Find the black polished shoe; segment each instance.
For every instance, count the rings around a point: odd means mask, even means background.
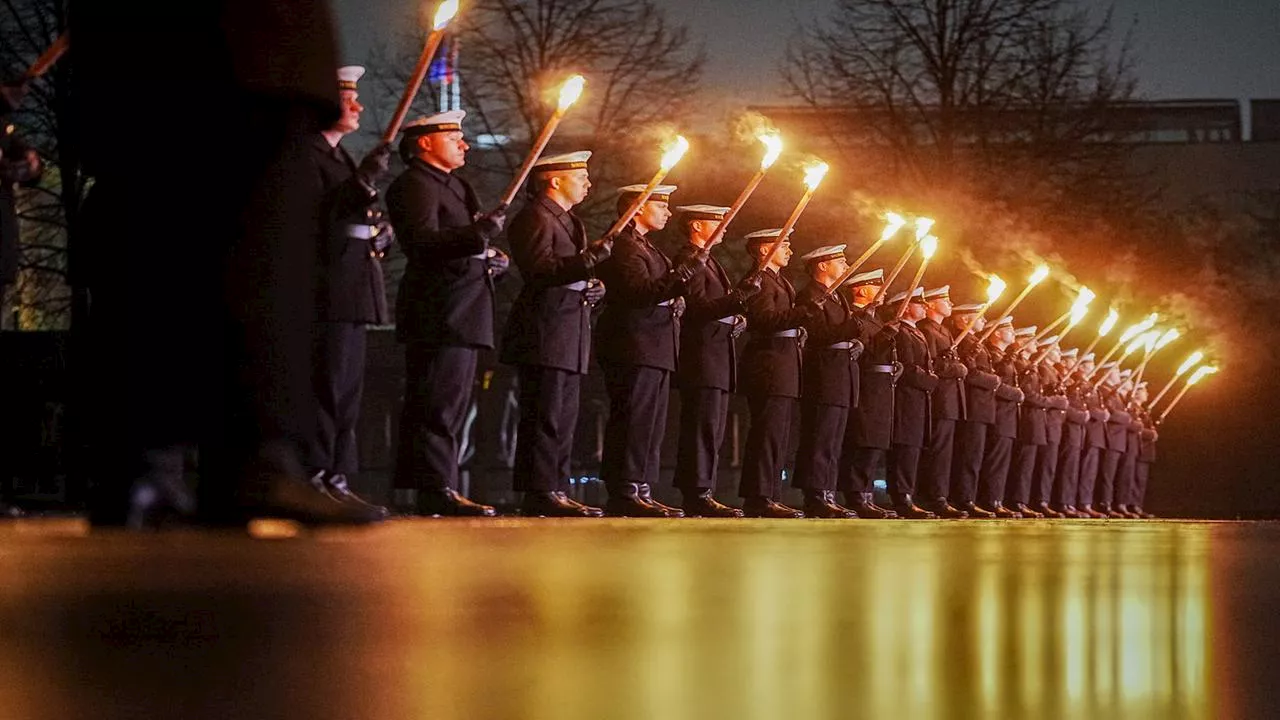
[[[939,498],[931,502],[922,504],[922,508],[933,513],[942,519],[966,519],[970,516],[967,511],[954,507],[948,502],[946,498]]]
[[[980,507],[972,502],[960,504],[958,507],[968,513],[969,517],[973,519],[995,519],[997,515],[993,512]]]
[[[527,517],[593,517],[587,510],[588,506],[583,505],[572,502],[560,492],[552,491],[542,492],[525,492],[520,510],[521,514]]]
[[[681,518],[685,516],[684,510],[663,504],[652,497],[652,490],[650,485],[646,483],[642,483],[638,485],[638,496],[641,500],[662,511],[666,517],[673,518]]]
[[[892,510],[884,508],[873,503],[874,494],[869,492],[859,493],[845,492],[846,501],[850,503],[848,507],[862,519],[897,519],[897,513]]]
[[[937,515],[916,505],[911,495],[904,495],[895,500],[895,510],[900,517],[907,519],[937,519]]]
[[[744,516],[742,510],[723,504],[716,500],[712,489],[700,489],[696,491],[685,491],[682,507],[687,517],[722,518],[740,518]]]
[[[573,498],[563,491],[557,491],[560,498],[570,504],[583,510],[588,517],[604,517],[604,511],[602,508],[585,504],[580,502]]]
[[[1092,519],[1102,519],[1108,516],[1093,509],[1092,505],[1084,505],[1079,510],[1079,515],[1081,518]]]
[[[1032,508],[1037,512],[1046,518],[1053,519],[1060,519],[1066,516],[1052,508],[1048,503],[1041,503]]]
[[[1138,515],[1142,519],[1155,519],[1157,516],[1149,512],[1145,511],[1142,507],[1138,506],[1134,506],[1133,509]]]
[[[1034,510],[1024,503],[1019,502],[1012,508],[1024,518],[1029,519],[1044,519],[1044,515]]]
[[[745,517],[756,518],[783,519],[798,519],[804,517],[804,513],[799,510],[792,508],[765,497],[752,497],[745,499],[742,509]]]
[[[497,513],[494,507],[474,502],[462,495],[452,488],[419,490],[417,500],[417,510],[420,515],[427,516],[458,517],[494,517]]]
[[[390,513],[386,507],[367,502],[349,488],[348,479],[344,474],[339,473],[335,474],[325,473],[321,481],[324,492],[335,500],[339,502],[361,506],[376,514],[380,514],[384,518],[388,517]]]
[[[803,509],[804,516],[808,518],[831,519],[856,519],[858,516],[856,512],[835,502],[835,491],[806,491]]]
[[[992,510],[998,519],[1021,519],[1022,515],[1018,511],[1004,507],[1001,502],[995,502],[992,506]]]
[[[1046,507],[1056,513],[1056,517],[1067,518],[1076,518],[1078,514],[1074,507],[1068,505],[1056,506],[1051,505]]]
[[[616,493],[612,491],[604,508],[605,515],[613,517],[648,518],[664,518],[669,517],[665,511],[640,497],[640,485],[635,483],[628,483],[623,485],[620,491]]]

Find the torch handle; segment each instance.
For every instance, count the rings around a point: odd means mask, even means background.
[[[1166,384],[1153,400],[1148,403],[1148,409],[1150,410],[1154,409],[1181,376],[1180,374],[1175,374]]]
[[[913,253],[916,245],[912,243],[900,258],[885,281],[878,292],[869,305],[872,306],[882,304],[887,295],[888,290],[896,279]]]
[[[975,322],[971,322],[965,329],[956,339],[951,346],[952,351],[956,350],[963,341],[966,338],[971,334],[976,323],[976,319],[984,317],[985,313],[992,303],[988,302],[983,305],[974,317]]]
[[[869,259],[888,239],[881,239],[869,246],[865,252],[850,265],[848,270],[841,276],[835,284],[826,290],[826,295],[828,298],[834,295],[836,291],[864,265]]]
[[[1162,424],[1169,414],[1178,404],[1187,393],[1192,385],[1188,382],[1176,396],[1174,399],[1161,415],[1159,420]]]
[[[617,236],[635,216],[667,174],[667,170],[660,168],[651,179],[644,189],[608,231],[605,237],[610,238]]]
[[[1078,353],[1076,358],[1067,369],[1066,374],[1069,376],[1082,361],[1085,356],[1094,351],[1097,345],[1101,340],[1103,336],[1099,335],[1082,351]]]
[[[553,135],[564,115],[561,111],[557,110],[546,123],[505,193],[502,200],[503,205],[510,206],[519,190],[527,179],[534,164],[539,158]]]
[[[712,247],[723,239],[730,224],[764,178],[766,170],[762,169],[757,171],[743,190],[736,199],[708,242],[706,247]]]
[[[1068,311],[1043,329],[1032,339],[1036,342],[1042,339],[1070,318],[1072,311]]]
[[[770,252],[766,255],[758,269],[763,272],[774,260],[777,254],[801,215],[813,197],[815,190],[807,188],[805,192],[781,230],[780,234],[771,246]]]
[[[382,141],[385,145],[393,142],[401,127],[408,113],[413,100],[419,91],[427,73],[431,62],[443,39],[443,30],[433,30],[428,36],[414,71],[400,99],[392,119],[383,134]]]
[[[929,258],[923,258],[917,272],[914,277],[906,298],[900,305],[896,315],[896,319],[900,320],[904,317],[906,309],[911,300],[911,297],[920,285],[924,274],[930,262]]]
[[[1029,283],[1011,303],[1007,306],[1003,312],[998,315],[996,319],[998,320],[1011,314],[1014,309],[1025,299],[1037,285]],[[997,326],[993,323],[979,339],[979,342],[985,342],[994,332]]]
[[[69,33],[63,32],[55,40],[33,63],[24,74],[25,79],[34,80],[44,75],[61,57],[70,47]]]

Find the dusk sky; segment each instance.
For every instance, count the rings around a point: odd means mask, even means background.
[[[1136,20],[1135,47],[1139,60],[1140,94],[1149,98],[1280,98],[1280,0],[1115,0],[1117,25],[1124,27]],[[743,101],[770,103],[783,100],[777,66],[792,19],[824,16],[835,3],[831,0],[656,0],[674,19],[687,25],[708,50],[707,88]],[[373,44],[399,32],[386,30],[413,22],[417,0],[334,0],[347,62],[363,62]],[[1110,3],[1104,0],[1086,0],[1085,6],[1104,10]]]

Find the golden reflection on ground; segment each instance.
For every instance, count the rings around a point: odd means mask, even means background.
[[[228,710],[225,694],[240,692],[301,717],[740,718],[744,720],[811,717],[994,718],[1214,718],[1224,686],[1208,653],[1246,637],[1250,629],[1215,623],[1210,602],[1248,603],[1249,593],[1211,573],[1210,558],[1226,552],[1266,569],[1275,583],[1280,530],[1266,526],[1196,523],[713,521],[398,521],[370,531],[262,532],[268,543],[231,533],[177,533],[154,536],[76,533],[65,524],[0,524],[0,627],[18,629],[0,645],[0,706],[8,717],[127,716],[149,706]],[[68,684],[65,678],[117,667],[139,668],[139,674],[116,674],[112,692],[130,701],[102,707],[102,686]],[[173,661],[202,680],[188,685],[169,679]]]

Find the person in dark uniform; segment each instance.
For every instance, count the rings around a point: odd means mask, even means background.
[[[505,327],[501,358],[504,363],[517,365],[520,417],[517,433],[513,481],[514,488],[524,494],[521,510],[526,516],[599,517],[604,511],[574,501],[566,492],[574,437],[579,412],[581,379],[589,372],[592,309],[604,297],[605,285],[592,277],[594,268],[610,255],[608,243],[588,243],[584,224],[571,210],[585,200],[592,186],[587,165],[592,152],[584,151],[541,158],[532,168],[533,199],[513,218],[507,234],[515,264],[524,283]]]
[[[1064,368],[1059,372],[1065,377],[1062,383],[1064,393],[1068,403],[1060,442],[1051,507],[1055,512],[1068,518],[1078,517],[1079,513],[1075,505],[1078,494],[1081,454],[1084,444],[1086,425],[1089,419],[1089,411],[1079,386],[1082,376],[1079,366],[1083,364],[1078,350],[1072,349],[1063,353]],[[1094,357],[1090,354],[1084,357],[1091,363]]]
[[[1121,387],[1128,378],[1126,372],[1113,367],[1104,378],[1100,391],[1103,403],[1109,414],[1106,424],[1106,447],[1101,460],[1095,497],[1094,510],[1107,517],[1118,518],[1123,516],[1113,508],[1120,463],[1126,451],[1128,438],[1128,429],[1132,419]]]
[[[377,186],[386,176],[390,153],[388,145],[377,146],[358,166],[340,142],[344,136],[358,130],[362,107],[358,100],[357,83],[364,73],[364,67],[349,66],[338,69],[338,78],[342,115],[334,126],[314,136],[312,146],[315,170],[325,198],[325,209],[317,235],[319,279],[313,362],[313,382],[318,404],[315,433],[304,461],[313,486],[342,502],[369,505],[349,488],[348,477],[359,471],[356,430],[364,384],[367,324],[383,325],[389,322],[381,261],[394,236],[379,207]],[[385,507],[371,506],[384,515]]]
[[[314,328],[316,232],[324,196],[311,171],[311,141],[338,119],[336,41],[327,4],[310,0],[194,2],[181,4],[73,2],[69,8],[71,129],[87,175],[95,178],[68,255],[71,282],[88,301],[86,317],[75,332],[76,356],[93,358],[74,372],[77,391],[69,407],[91,448],[94,486],[89,513],[94,524],[151,527],[170,514],[190,512],[193,498],[182,488],[183,454],[189,446],[199,446],[198,520],[214,524],[240,524],[254,517],[284,517],[308,523],[371,523],[381,516],[367,507],[335,502],[308,484],[301,460],[316,417],[310,373]],[[120,103],[123,68],[145,67],[148,86],[163,89],[165,120],[149,124],[147,146],[168,149],[197,146],[208,160],[175,180],[157,181],[155,162],[139,162],[137,144],[120,141],[137,133],[136,114],[102,112]],[[181,243],[175,246],[172,232],[137,232],[140,221],[152,228],[180,229]]]
[[[672,215],[668,204],[676,186],[659,186],[614,241],[611,257],[598,267],[598,275],[609,290],[595,333],[596,346],[610,401],[610,411],[605,430],[601,475],[609,495],[605,510],[607,515],[629,517],[683,517],[683,511],[656,501],[651,492],[658,480],[672,374],[676,369],[685,286],[704,264],[707,256],[701,252],[688,254],[675,264],[649,240],[649,234],[663,229]],[[619,189],[618,213],[625,212],[645,186],[634,185]]]
[[[1122,384],[1120,391],[1126,402],[1126,409],[1131,417],[1126,429],[1126,446],[1117,471],[1114,496],[1113,511],[1122,516],[1133,519],[1141,519],[1140,515],[1133,511],[1130,506],[1134,503],[1133,497],[1136,490],[1136,471],[1137,459],[1141,449],[1141,432],[1144,425],[1139,414],[1143,408],[1135,401],[1140,389],[1129,379]],[[1145,397],[1145,383],[1141,391]]]
[[[798,293],[799,303],[820,305],[820,311],[806,323],[807,337],[803,353],[801,394],[800,434],[794,485],[804,492],[803,512],[807,518],[857,518],[856,512],[837,503],[835,498],[840,472],[841,455],[849,414],[859,376],[857,363],[864,347],[860,339],[864,330],[861,311],[854,311],[845,296],[832,290],[849,269],[845,254],[845,244],[819,248],[803,256],[812,281]]]
[[[1156,424],[1149,411],[1145,406],[1147,389],[1143,386],[1134,399],[1144,408],[1137,414],[1144,425],[1139,437],[1140,447],[1135,474],[1135,488],[1130,509],[1144,519],[1152,519],[1154,515],[1145,510],[1146,497],[1152,466],[1157,458],[1158,433]]]
[[[1069,402],[1059,375],[1059,367],[1064,355],[1059,345],[1060,336],[1052,336],[1039,342],[1043,359],[1031,369],[1038,372],[1041,394],[1046,400],[1046,444],[1037,451],[1037,460],[1030,498],[1031,509],[1049,518],[1062,518],[1063,514],[1053,509],[1054,499],[1054,486]]]
[[[1017,383],[1018,379],[1014,353],[1011,347],[1015,339],[1012,318],[1006,317],[996,321],[996,329],[988,339],[986,349],[991,359],[993,370],[1000,378],[1001,384],[996,390],[995,422],[989,428],[981,471],[979,478],[978,499],[979,507],[1001,519],[1021,518],[1020,513],[1004,507],[1003,501],[1018,427],[1018,407],[1024,397]]]
[[[923,492],[921,506],[942,518],[951,519],[967,519],[968,513],[951,505],[949,500],[957,422],[964,418],[964,388],[968,370],[951,346],[955,339],[944,323],[954,314],[949,292],[949,285],[925,291],[926,315],[915,326],[925,336],[940,381],[931,396],[931,418],[930,439],[921,456],[919,473]]]
[[[755,231],[746,236],[749,256],[755,261],[762,284],[761,291],[747,302],[746,311],[750,336],[743,355],[741,392],[748,398],[750,424],[741,475],[739,492],[744,501],[743,509],[746,516],[782,519],[803,517],[803,512],[780,503],[781,485],[793,425],[798,421],[801,375],[802,326],[819,312],[820,308],[810,302],[797,304],[795,290],[781,272],[793,255],[787,238],[780,239],[781,229]],[[776,253],[772,252],[775,242],[781,243]]]
[[[980,303],[955,306],[947,324],[953,336],[958,337],[972,325],[973,329],[958,345],[957,354],[967,369],[963,394],[964,412],[956,425],[949,499],[952,505],[976,519],[993,519],[995,514],[976,505],[976,498],[987,438],[996,419],[996,393],[1001,383],[1000,377],[994,373],[990,356],[985,345],[977,339],[985,327],[985,319],[979,313],[986,307]]]
[[[712,256],[690,279],[685,290],[686,309],[681,321],[680,351],[676,378],[681,394],[681,414],[675,483],[684,496],[682,508],[688,517],[742,517],[742,511],[719,503],[714,496],[720,450],[723,442],[731,394],[737,390],[737,362],[735,340],[746,327],[745,302],[760,291],[760,277],[750,274],[735,286],[720,263]],[[681,251],[680,257],[709,252],[712,248],[707,246],[730,208],[705,205],[691,205],[677,208],[688,245]]]
[[[916,323],[925,317],[926,311],[922,288],[917,288],[909,298],[905,291],[891,298],[883,309],[887,317],[893,317],[901,303],[907,304],[896,340],[897,358],[902,367],[902,373],[895,387],[894,416],[891,448],[888,455],[888,490],[898,516],[909,519],[934,519],[937,515],[916,505],[914,499],[922,450],[929,442],[930,408],[931,395],[940,380],[933,370],[933,361],[926,338],[916,327]]]
[[[1024,395],[1019,418],[1014,456],[1006,491],[1006,507],[1027,518],[1042,519],[1043,515],[1030,507],[1031,493],[1037,467],[1037,457],[1047,443],[1047,414],[1048,401],[1041,391],[1039,371],[1030,363],[1038,348],[1034,336],[1038,329],[1033,326],[1015,331],[1014,363],[1018,377],[1018,385]]]
[[[397,339],[406,345],[406,396],[401,418],[394,486],[398,489],[417,489],[416,511],[422,515],[461,516],[494,516],[495,508],[473,502],[458,492],[460,449],[465,418],[472,398],[479,351],[494,348],[494,279],[506,269],[506,256],[489,245],[505,226],[505,206],[482,213],[474,189],[454,172],[463,166],[468,148],[461,126],[466,112],[455,110],[419,119],[406,125],[399,151],[409,167],[392,182],[387,194],[389,217],[408,262],[400,285],[395,314]]]
[[[1080,462],[1077,508],[1081,517],[1097,519],[1107,516],[1094,509],[1101,457],[1107,446],[1107,424],[1110,414],[1097,390],[1088,378],[1092,377],[1095,368],[1092,359],[1088,362],[1082,361],[1081,368],[1084,375],[1080,384],[1080,391],[1091,416],[1086,425],[1085,443]],[[1099,369],[1100,372],[1108,372],[1118,364],[1113,361]]]
[[[874,504],[874,478],[886,465],[893,421],[894,384],[897,326],[880,322],[874,310],[883,287],[884,270],[878,269],[853,276],[847,282],[854,312],[862,312],[863,331],[859,339],[865,346],[858,363],[858,382],[853,388],[841,459],[839,483],[847,505],[862,519],[896,519],[897,513]]]

